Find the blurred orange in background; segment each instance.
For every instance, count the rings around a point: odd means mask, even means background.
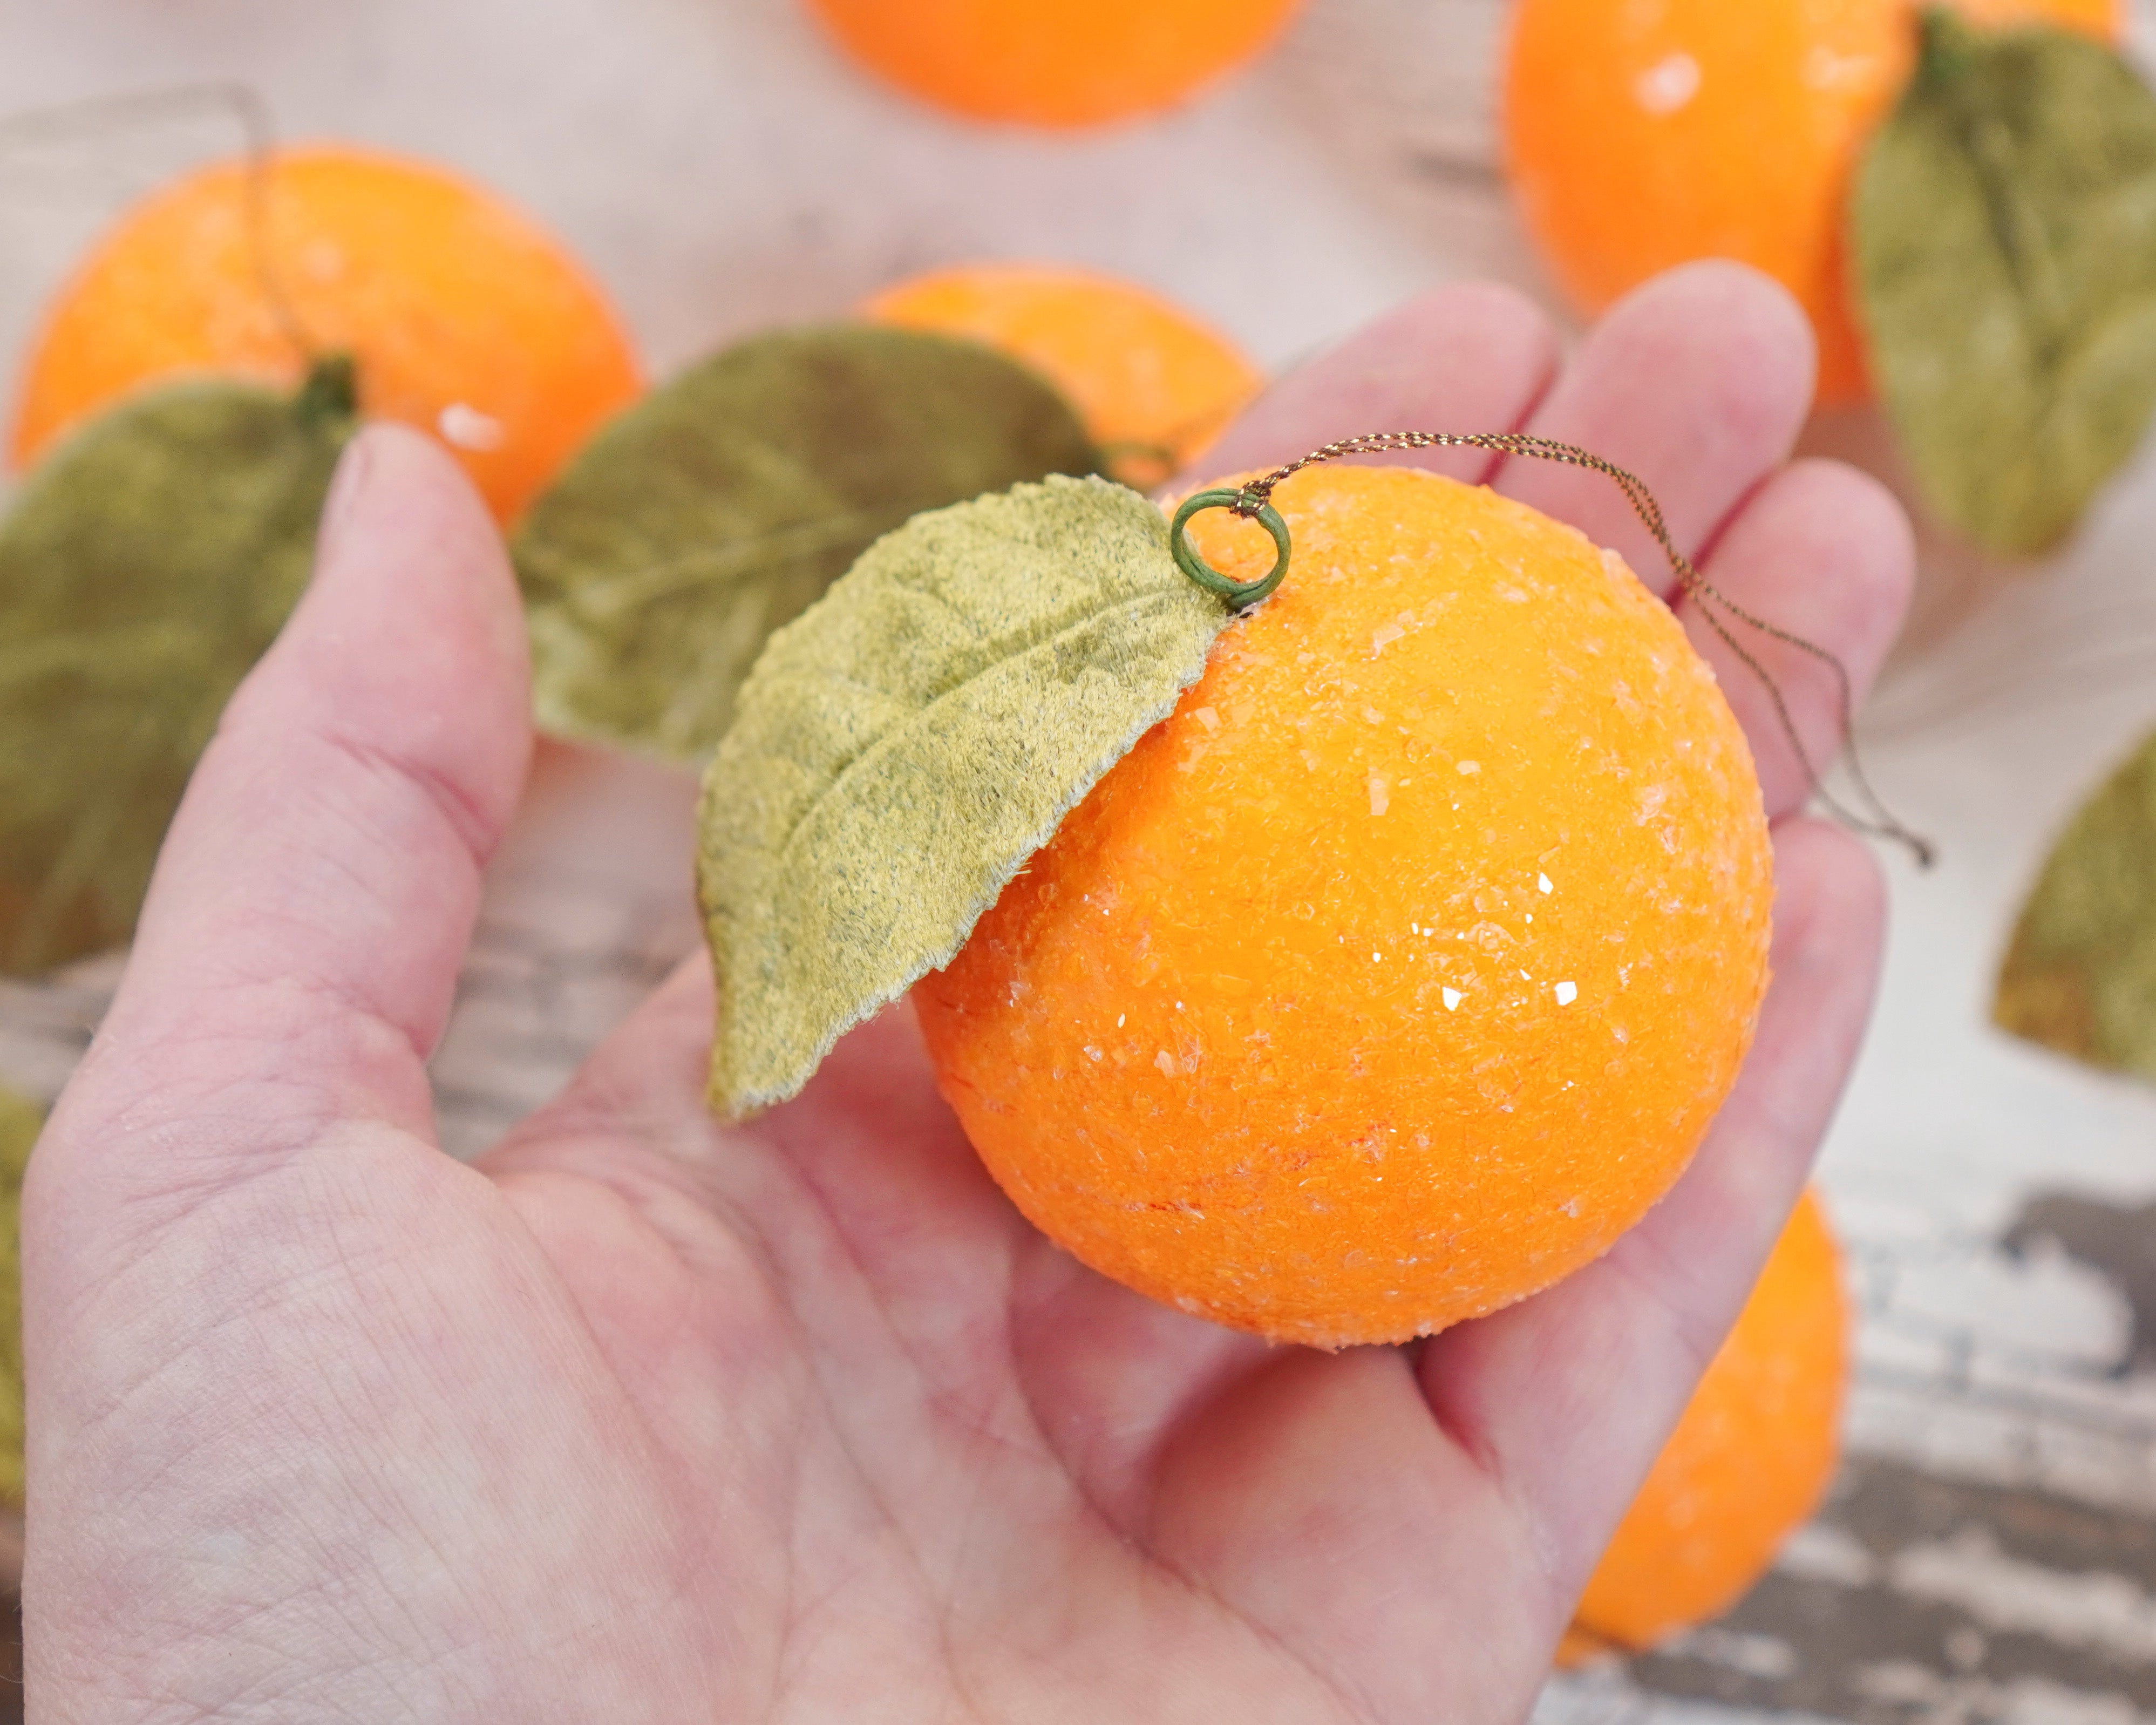
[[[69,428],[141,386],[186,375],[220,375],[296,385],[312,357],[346,351],[355,358],[362,413],[430,430],[456,454],[501,521],[513,518],[600,422],[641,392],[641,376],[626,334],[593,279],[557,240],[490,193],[434,166],[342,146],[319,145],[279,151],[264,169],[244,162],[213,165],[157,193],[125,214],[55,296],[24,362],[10,454],[23,467]]]
[[[1794,1209],[1744,1307],[1599,1561],[1580,1599],[1559,1662],[1571,1664],[1607,1647],[1637,1651],[1727,1610],[1759,1579],[1787,1537],[1816,1510],[1836,1466],[1848,1360],[1849,1317],[1839,1250],[1815,1190],[1807,1190]]]
[[[1702,257],[1730,257],[1757,266],[1789,287],[1808,311],[1820,343],[1820,399],[1826,405],[1860,400],[1868,393],[1860,341],[1845,300],[1842,208],[1862,141],[1903,88],[1914,62],[1913,0],[1519,0],[1513,15],[1502,96],[1506,167],[1525,221],[1568,293],[1590,315],[1663,269]],[[1955,0],[1958,10],[1984,24],[2048,22],[2115,41],[2122,28],[2121,0]]]
[[[1148,484],[1167,477],[1193,460],[1262,385],[1263,376],[1229,340],[1155,292],[1112,277],[1070,268],[1024,263],[986,263],[932,271],[886,287],[863,305],[862,314],[875,321],[979,341],[1040,372],[1067,398],[1111,465],[1140,470]]]
[[[1057,127],[1083,126],[1172,107],[1210,80],[1260,53],[1282,29],[1301,0],[810,0],[811,8],[855,58],[907,93],[965,117]]]

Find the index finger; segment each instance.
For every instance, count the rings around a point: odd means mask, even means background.
[[[1440,286],[1389,313],[1272,386],[1201,459],[1198,467],[1205,474],[1221,475],[1278,466],[1328,442],[1370,433],[1414,429],[1511,430],[1522,424],[1549,386],[1559,356],[1556,335],[1547,319],[1522,295],[1493,284],[1460,283]],[[1421,465],[1472,484],[1483,481],[1496,464],[1480,450],[1450,449],[1380,457],[1391,465]]]

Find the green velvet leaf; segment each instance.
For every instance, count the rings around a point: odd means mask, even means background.
[[[0,1086],[0,1502],[19,1509],[24,1498],[24,1450],[23,1373],[21,1320],[20,1209],[22,1185],[31,1150],[43,1126],[43,1111],[17,1094]]]
[[[317,519],[350,419],[316,379],[296,398],[237,383],[192,383],[143,395],[99,418],[60,446],[30,475],[0,525],[0,972],[24,974],[129,939],[162,839],[188,776],[235,686],[279,630],[308,578]]]
[[[872,542],[914,514],[1055,473],[1090,473],[1098,458],[1073,411],[1043,379],[983,346],[907,331],[846,325],[768,334],[732,347],[689,370],[623,414],[600,434],[525,518],[512,549],[529,603],[538,722],[547,730],[701,763],[725,732],[742,682],[770,634],[818,598]]]
[[[1102,480],[1052,479],[916,517],[874,546],[819,604],[772,638],[742,690],[738,716],[706,771],[700,814],[699,883],[720,997],[711,1080],[713,1104],[736,1117],[798,1092],[839,1036],[953,956],[974,924],[1067,813],[1197,677],[1228,613],[1176,570],[1162,512],[1140,495]]]
[[[2133,454],[2156,406],[2156,97],[2112,50],[2081,35],[2042,27],[1979,34],[1943,10],[1926,13],[1918,69],[1897,108],[1873,138],[1856,177],[1851,208],[1854,292],[1882,401],[1927,497],[1942,516],[1993,551],[2024,555],[2049,549],[2071,531],[2099,488]]]
[[[2156,735],[2152,735],[2078,812],[2058,839],[2022,911],[2000,971],[1992,1015],[2001,1028],[2087,1063],[2156,1081]]]

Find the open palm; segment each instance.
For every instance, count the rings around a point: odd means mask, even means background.
[[[712,1003],[707,968],[692,962],[604,1046],[563,1096],[469,1168],[434,1147],[425,1060],[443,1025],[489,850],[515,806],[530,746],[521,620],[498,542],[454,470],[416,436],[377,429],[356,445],[326,518],[317,579],[282,639],[236,699],[175,824],[119,998],[38,1151],[25,1202],[31,1505],[25,1587],[30,1709],[39,1720],[870,1721],[1509,1721],[1527,1710],[1584,1576],[1738,1307],[1800,1183],[1859,1034],[1879,940],[1876,876],[1851,840],[1799,816],[1804,773],[1738,672],[1723,679],[1753,734],[1778,835],[1777,978],[1744,1077],[1686,1180],[1604,1260],[1543,1296],[1415,1347],[1322,1353],[1267,1346],[1154,1306],[1087,1272],[1036,1235],[987,1180],[934,1089],[903,1008],[847,1038],[802,1098],[737,1130],[701,1106]],[[1890,637],[1909,578],[1907,531],[1878,488],[1841,468],[1784,462],[1810,393],[1810,336],[1779,292],[1729,265],[1666,277],[1612,315],[1566,367],[1537,315],[1496,289],[1440,290],[1280,386],[1208,464],[1245,468],[1363,430],[1527,429],[1587,444],[1643,474],[1725,589],[1871,673]],[[1644,537],[1594,475],[1508,465],[1493,480],[1660,572]],[[1816,754],[1833,742],[1832,693],[1813,666],[1774,660]]]

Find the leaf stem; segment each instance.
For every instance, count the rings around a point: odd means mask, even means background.
[[[347,432],[359,413],[355,359],[349,352],[334,352],[315,357],[294,399],[294,411],[304,425],[339,435]]]
[[[1976,39],[1974,33],[1950,7],[1935,4],[1922,7],[1917,16],[1917,55],[1912,82],[1940,86],[1965,72]]]

